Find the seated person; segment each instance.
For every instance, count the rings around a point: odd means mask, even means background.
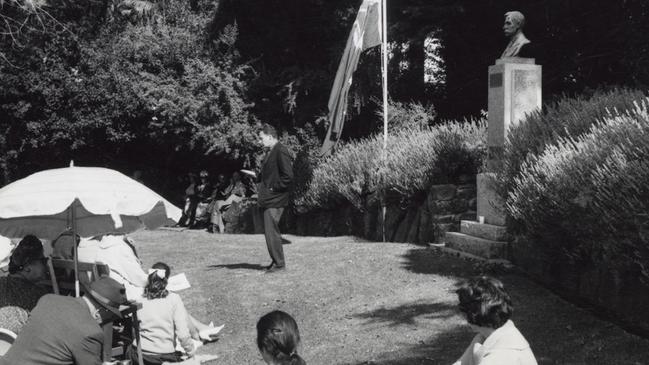
[[[211,195],[213,191],[213,187],[209,181],[209,175],[206,170],[202,170],[199,175],[200,177],[200,181],[196,188],[196,194],[197,204],[195,210],[195,221],[190,226],[190,228],[197,228],[200,226],[204,226],[209,218],[207,215],[207,209],[211,201]]]
[[[43,296],[31,313],[29,321],[8,351],[0,360],[0,364],[12,365],[33,364],[63,364],[88,365],[113,364],[106,362],[102,362],[102,352],[104,335],[101,324],[118,319],[122,317],[121,310],[126,309],[126,300],[123,286],[108,277],[103,277],[89,284],[84,290],[85,294],[80,298],[50,294]]]
[[[141,297],[142,291],[147,282],[147,276],[141,267],[141,263],[127,237],[123,235],[116,235],[108,234],[90,239],[84,239],[79,243],[78,250],[79,261],[92,263],[96,262],[100,262],[108,265],[110,272],[109,276],[125,286],[128,300],[136,300]]]
[[[9,268],[9,275],[5,277],[0,277],[0,328],[4,328],[18,334],[26,322],[28,313],[32,311],[40,298],[50,291],[36,283],[47,279],[47,273],[46,258],[43,253],[43,247],[41,241],[33,235],[27,235],[20,242],[10,257]]]
[[[63,259],[71,260],[74,259],[74,241],[72,238],[72,230],[67,230],[62,233],[51,243],[52,249],[52,258]],[[80,238],[79,235],[76,235],[76,245],[78,246],[80,242]]]
[[[218,233],[223,233],[225,228],[222,216],[224,210],[228,208],[233,202],[239,202],[245,196],[246,188],[244,184],[241,180],[241,176],[238,172],[234,172],[231,178],[229,185],[225,187],[222,191],[218,193],[216,198],[211,206],[210,217],[210,225],[207,230],[213,234],[218,226]]]
[[[265,362],[272,365],[306,365],[306,363],[297,353],[297,348],[300,342],[300,337],[298,327],[296,321],[287,313],[280,311],[273,311],[261,317],[257,324],[257,342],[258,348]]]
[[[144,289],[148,282],[148,276],[142,268],[140,260],[130,239],[124,235],[116,235],[108,234],[103,236],[94,238],[90,240],[82,240],[78,247],[79,262],[90,262],[88,263],[100,262],[108,265],[110,272],[109,276],[125,286],[126,290],[126,295],[129,300],[136,301],[140,301],[142,297]],[[198,331],[209,328],[189,314],[190,330],[193,338],[199,339]]]
[[[465,315],[468,322],[477,333],[472,341],[462,356],[454,365],[536,365],[537,363],[533,353],[528,343],[509,318],[513,312],[513,308],[510,297],[504,289],[503,285],[499,280],[485,276],[479,276],[471,279],[456,291],[459,299],[459,308]]]
[[[197,349],[190,335],[188,316],[180,296],[166,289],[170,272],[169,266],[160,262],[153,265],[152,270],[148,277],[147,283],[141,300],[142,308],[138,310],[138,317],[140,321],[140,329],[142,356],[145,365],[159,365],[165,362],[179,362],[183,360],[180,352],[175,351],[177,339],[187,354],[191,357]],[[131,359],[133,363],[137,363],[138,359],[136,349],[132,346],[128,348],[127,357]]]
[[[197,203],[196,196],[196,176],[194,173],[190,173],[187,175],[189,184],[185,191],[185,203],[182,214],[177,226],[184,227],[193,224],[195,217],[195,211]]]

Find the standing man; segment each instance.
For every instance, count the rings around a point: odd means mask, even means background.
[[[259,133],[262,145],[269,150],[263,161],[261,171],[258,177],[258,205],[263,214],[264,232],[268,250],[272,260],[271,264],[267,268],[267,272],[273,272],[284,269],[285,265],[281,234],[279,230],[279,222],[283,212],[289,201],[289,187],[293,179],[293,168],[289,152],[286,147],[279,142],[277,132],[274,127],[265,123]]]
[[[109,277],[104,277],[90,283],[86,288],[84,296],[78,298],[49,294],[42,297],[32,312],[29,320],[7,353],[0,360],[0,365],[97,365],[102,364],[103,331],[100,325],[109,321],[122,317],[120,312],[121,306],[127,304],[124,286]]]

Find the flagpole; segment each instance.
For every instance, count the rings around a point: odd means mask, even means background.
[[[382,154],[384,167],[383,172],[386,172],[387,149],[388,131],[388,85],[387,70],[388,64],[387,41],[387,0],[381,0],[381,41],[382,67],[383,105],[383,149]],[[386,241],[385,233],[386,231],[385,223],[386,219],[386,199],[385,192],[384,190],[383,198],[382,217],[383,223],[382,225],[383,229],[382,233],[383,241]]]

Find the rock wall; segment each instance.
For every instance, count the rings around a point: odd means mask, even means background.
[[[409,200],[405,200],[398,196],[387,196],[386,201],[385,240],[395,242],[427,243],[438,241],[446,231],[458,231],[461,219],[476,220],[476,190],[475,181],[460,185],[433,185],[425,195]],[[377,241],[383,240],[382,208],[377,197],[367,197],[363,210],[348,204],[329,210],[321,209],[298,215],[290,209],[285,210],[281,223],[283,232],[309,236],[325,236],[354,235]],[[256,209],[254,200],[245,200],[241,203],[233,206],[225,213],[226,233],[257,233],[262,232],[259,214]]]
[[[646,309],[649,298],[649,283],[643,281],[638,268],[630,267],[607,267],[603,264],[599,265],[579,266],[565,259],[551,258],[536,245],[517,238],[512,245],[512,262],[552,290],[574,302],[580,302],[594,308],[594,312],[615,320],[632,331],[645,335],[649,335],[649,313]]]

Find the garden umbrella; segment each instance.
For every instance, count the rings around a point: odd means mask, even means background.
[[[142,184],[117,171],[105,168],[91,167],[76,167],[71,163],[70,167],[41,171],[14,182],[0,189],[0,235],[17,238],[30,233],[44,239],[53,240],[63,232],[70,229],[81,237],[89,237],[109,233],[129,233],[143,228],[152,229],[177,222],[182,214],[181,210]],[[75,284],[78,294],[78,278]],[[75,245],[75,264],[77,254]]]

